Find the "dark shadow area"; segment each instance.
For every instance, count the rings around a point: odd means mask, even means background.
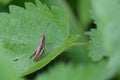
[[[97,28],[96,24],[92,22],[88,27],[86,30],[86,31],[90,31],[92,29],[96,29]]]

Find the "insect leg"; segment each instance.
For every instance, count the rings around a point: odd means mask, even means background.
[[[36,52],[36,50],[29,58],[31,59],[34,55],[35,57]]]
[[[39,52],[41,53],[36,54],[34,58],[35,61],[38,61],[40,57],[44,52],[44,48],[41,48],[43,49]]]

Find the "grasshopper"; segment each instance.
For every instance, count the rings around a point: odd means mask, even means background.
[[[30,60],[33,56],[35,61],[36,61],[36,63],[44,52],[45,46],[45,35],[42,35],[40,41],[40,42],[36,50],[30,57]]]

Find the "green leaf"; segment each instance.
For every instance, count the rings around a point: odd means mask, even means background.
[[[103,45],[106,50],[107,52],[108,50],[109,55],[113,55],[120,52],[120,41],[119,43],[120,39],[119,37],[120,33],[119,20],[120,20],[119,13],[120,15],[120,10],[115,9],[117,8],[120,8],[119,1],[117,0],[111,1],[113,0],[108,0],[104,2],[103,0],[95,0],[97,1],[92,0],[93,10],[93,12],[96,24],[98,25],[98,30],[102,36],[103,44],[105,45]],[[109,5],[113,5],[111,6],[109,8]],[[113,13],[114,11],[114,15]]]
[[[84,27],[80,24],[78,22],[76,19],[76,17],[73,13],[70,7],[67,2],[70,2],[68,1],[66,2],[65,0],[39,0],[41,1],[46,4],[47,4],[48,8],[49,7],[52,5],[54,5],[63,9],[64,9],[64,10],[67,14],[68,16],[69,14],[70,24],[70,33],[73,34],[83,34],[83,33],[85,29],[86,28],[82,28]],[[73,62],[78,64],[79,63],[82,61],[82,62],[85,61],[85,63],[88,62],[88,58],[87,54],[88,56],[87,51],[88,51],[86,47],[87,47],[86,44],[85,46],[75,46],[71,47],[65,51],[65,55],[67,52],[67,56],[69,56],[70,60]],[[80,35],[80,37],[78,41],[77,39],[78,42],[87,43],[87,39],[85,35]],[[81,45],[81,43],[79,44]]]
[[[3,80],[24,80],[19,78],[18,77],[15,72],[14,70],[6,59],[6,57],[4,55],[0,54],[0,79]],[[0,52],[1,54],[1,49]]]
[[[70,7],[66,1],[64,0],[39,0],[42,2],[46,4],[47,4],[48,7],[52,6],[56,6],[63,9],[69,17],[70,23],[70,32],[71,34],[75,34],[78,33],[76,34],[83,33],[83,31],[82,27],[78,22],[76,19],[76,17],[73,13]]]
[[[120,5],[120,1],[118,0],[113,0],[115,1],[111,0],[91,0],[92,4],[92,14],[94,18],[95,22],[96,23],[98,28],[97,29],[98,32],[100,33],[103,46],[104,50],[107,51],[107,52],[109,56],[108,64],[111,69],[111,70],[113,74],[114,75],[116,71],[117,71],[120,66],[119,60],[120,58],[120,22],[119,24],[120,18],[120,9],[119,11]]]
[[[103,61],[101,62],[100,62],[96,64],[91,63],[87,65],[81,64],[79,64],[76,66],[72,64],[66,64],[60,63],[51,68],[48,68],[50,69],[42,74],[39,74],[36,78],[35,80],[49,80],[47,79],[52,80],[95,80],[93,79],[102,80],[108,80],[110,75],[108,72],[109,69],[107,68],[105,62]],[[109,74],[106,74],[107,73]]]
[[[89,35],[91,40],[89,42],[89,48],[88,46],[89,50],[89,57],[91,57],[93,61],[97,61],[100,60],[105,56],[107,56],[107,51],[104,49],[103,44],[102,38],[99,31],[95,29],[91,29],[91,31],[89,32],[84,33],[88,35]]]
[[[36,5],[33,4],[28,2],[28,3],[25,4],[25,9],[23,8],[11,5],[10,8],[10,14],[6,13],[0,13],[0,41],[1,41],[0,45],[2,48],[2,53],[8,58],[10,62],[13,66],[16,71],[17,71],[20,76],[20,74],[23,76],[28,74],[41,68],[47,64],[58,55],[66,48],[71,45],[72,45],[72,41],[73,43],[78,37],[79,36],[75,36],[71,38],[69,38],[69,19],[66,13],[61,9],[57,7],[53,6],[52,6],[50,10],[46,5],[44,5],[38,0],[36,0]],[[29,58],[33,53],[36,49],[38,45],[40,38],[43,33],[46,37],[46,45],[47,49],[38,62],[35,62],[34,59],[29,59]],[[69,44],[66,42],[70,42]],[[51,44],[48,44],[49,43]]]
[[[66,40],[65,41],[54,53],[50,54],[40,61],[37,63],[39,64],[37,64],[26,71],[20,76],[22,76],[26,75],[35,71],[35,70],[39,70],[38,69],[43,67],[47,64],[57,56],[64,50],[68,47],[73,46],[74,45],[73,41],[74,42],[78,39],[79,35],[75,35],[70,37]],[[77,44],[75,45],[79,45],[81,44]]]

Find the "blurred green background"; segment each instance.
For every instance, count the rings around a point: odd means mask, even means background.
[[[106,74],[107,71],[110,71],[108,70],[104,70],[106,69],[106,65],[105,65],[108,60],[108,56],[107,58],[106,56],[100,61],[93,62],[90,57],[88,57],[89,50],[88,49],[88,45],[84,46],[73,46],[67,49],[47,65],[43,68],[37,71],[26,76],[22,77],[22,79],[29,80],[120,80],[119,74],[120,76],[120,71],[118,70],[116,74],[115,71],[112,75],[112,70],[110,74],[108,73]],[[96,25],[93,21],[93,17],[94,18],[91,14],[92,14],[91,7],[91,1],[89,0],[39,0],[44,4],[46,4],[49,8],[52,6],[56,6],[62,8],[60,9],[64,8],[70,18],[70,33],[73,34],[79,34],[81,35],[78,41],[78,42],[89,43],[90,38],[89,37],[85,35],[85,32],[89,31],[92,29],[96,29]],[[21,79],[21,76],[19,79],[18,76],[14,74],[16,74],[12,66],[9,63],[6,58],[2,55],[0,55],[0,78],[3,80],[14,80]],[[9,14],[9,5],[15,5],[19,6],[24,7],[25,2],[29,2],[33,3],[36,1],[32,0],[0,0],[0,13],[4,12],[8,12]],[[12,69],[13,69],[13,71],[11,71]],[[10,66],[12,67],[7,67]]]

